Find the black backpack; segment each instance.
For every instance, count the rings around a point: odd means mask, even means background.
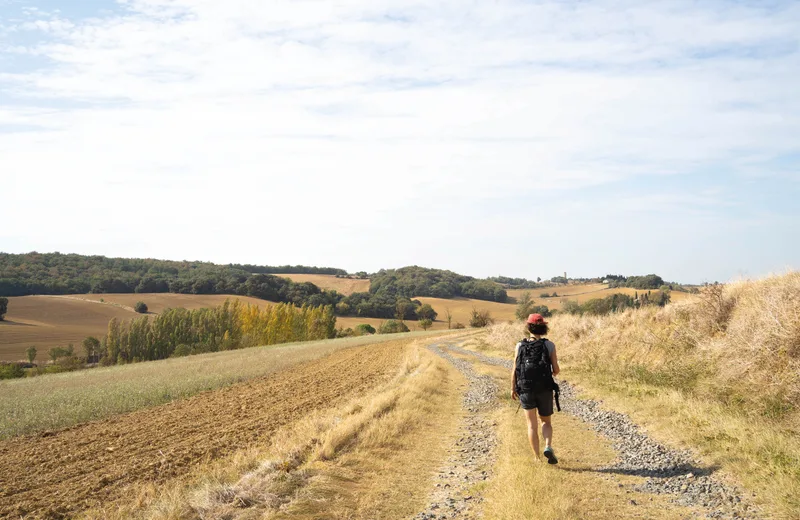
[[[515,364],[517,387],[518,393],[530,392],[537,393],[553,390],[555,383],[552,374],[550,355],[546,345],[546,338],[536,340],[522,339]]]

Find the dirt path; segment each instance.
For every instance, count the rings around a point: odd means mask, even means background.
[[[494,459],[494,449],[497,444],[495,425],[489,415],[497,404],[496,400],[497,386],[490,376],[476,374],[470,363],[452,356],[441,347],[445,344],[433,344],[429,349],[450,363],[465,376],[468,386],[462,400],[464,415],[459,432],[459,439],[453,447],[447,460],[439,470],[436,486],[431,494],[426,509],[414,517],[415,520],[428,520],[444,518],[479,518],[483,496],[470,490],[489,478]],[[451,343],[447,348],[453,348]]]
[[[643,477],[645,481],[631,490],[641,493],[667,496],[671,502],[703,512],[704,518],[727,519],[744,518],[753,519],[762,518],[762,514],[751,502],[748,494],[714,475],[715,468],[706,466],[688,450],[678,450],[662,445],[651,438],[626,415],[604,408],[600,402],[578,398],[577,393],[567,382],[561,382],[561,404],[564,412],[574,416],[590,426],[595,433],[610,440],[617,453],[617,458],[613,463],[593,468],[594,472],[604,477],[616,474]],[[511,370],[512,360],[491,357],[450,344],[447,349],[455,353],[469,356],[480,362]]]
[[[138,482],[162,483],[185,474],[201,463],[267,441],[277,428],[298,418],[310,410],[326,408],[360,395],[386,380],[396,372],[409,341],[394,342],[351,348],[268,377],[153,408],[48,434],[16,438],[0,442],[0,518],[66,518],[91,507],[123,497],[128,485]]]

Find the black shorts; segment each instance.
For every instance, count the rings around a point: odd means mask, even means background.
[[[522,408],[526,410],[537,409],[538,407],[538,415],[544,417],[552,415],[554,407],[554,394],[552,390],[535,393],[530,392],[520,393],[519,397]]]

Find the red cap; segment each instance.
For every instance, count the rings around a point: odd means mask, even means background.
[[[529,324],[547,324],[542,315],[535,313],[534,314],[530,314],[527,320],[528,325]]]

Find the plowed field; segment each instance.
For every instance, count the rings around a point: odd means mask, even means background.
[[[311,410],[326,408],[364,394],[396,373],[410,339],[337,351],[326,358],[304,364],[268,377],[153,408],[60,431],[0,441],[0,518],[62,518],[72,516],[82,510],[123,497],[128,485],[138,482],[162,483],[185,474],[203,462],[267,442],[276,429],[297,419]]]

